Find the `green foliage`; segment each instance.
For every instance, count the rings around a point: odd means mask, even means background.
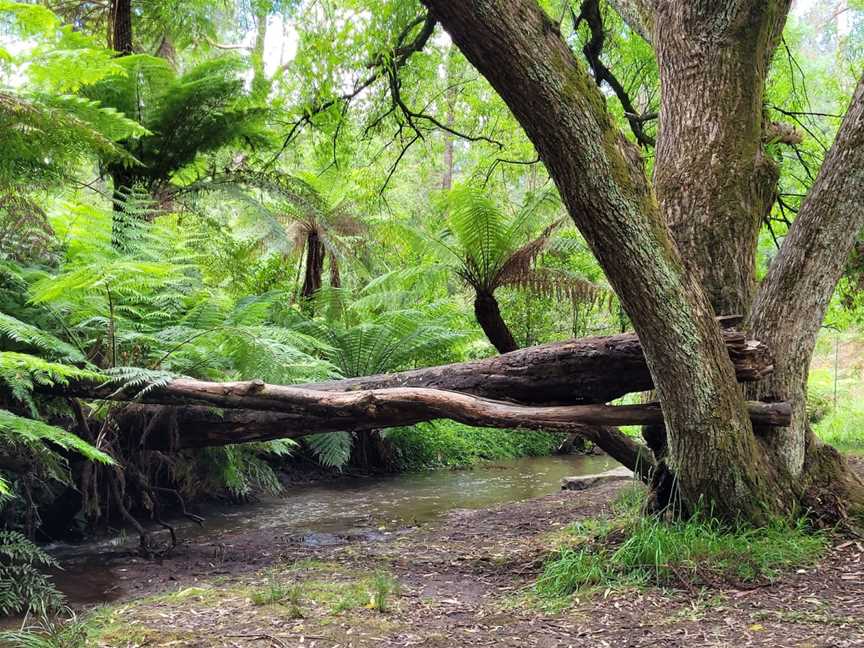
[[[645,586],[681,586],[704,585],[711,586],[772,581],[784,570],[811,564],[822,555],[828,544],[828,536],[809,527],[805,518],[792,522],[778,520],[761,529],[742,526],[728,528],[706,516],[697,516],[688,520],[671,522],[638,514],[638,501],[630,501],[630,512],[618,520],[589,520],[570,527],[567,541],[546,564],[535,588],[543,596],[557,597],[596,587]]]
[[[42,615],[59,607],[61,600],[61,596],[54,586],[40,570],[49,567],[57,567],[56,561],[18,532],[0,530],[0,613],[5,615],[27,611]]]
[[[56,426],[50,425],[36,419],[19,416],[0,408],[0,456],[5,455],[17,456],[31,462],[31,468],[46,477],[67,484],[71,484],[66,458],[56,450],[56,448],[77,453],[89,460],[112,465],[113,460],[110,456],[94,447],[76,435]],[[9,484],[0,471],[0,496],[11,494]]]
[[[303,598],[303,585],[298,583],[289,585],[283,582],[276,571],[272,570],[267,573],[266,585],[261,589],[253,591],[249,598],[254,605],[259,606],[277,604],[288,605],[290,618],[297,619],[303,618],[301,606]]]
[[[515,431],[490,428],[473,428],[455,422],[442,420],[408,427],[395,428],[387,431],[387,440],[394,446],[397,466],[404,470],[417,470],[435,468],[453,468],[473,465],[482,461],[508,459],[526,456],[542,456],[550,454],[559,446],[563,438],[561,434],[536,431]]]
[[[167,60],[146,55],[134,55],[119,58],[117,64],[123,68],[123,73],[110,76],[85,89],[86,96],[125,115],[149,134],[124,140],[124,145],[140,164],[128,169],[131,176],[129,187],[139,184],[150,190],[166,184],[177,173],[195,162],[200,155],[217,150],[230,143],[260,144],[267,143],[262,127],[265,111],[249,103],[242,78],[243,60],[235,57],[223,57],[202,63],[179,76]],[[104,162],[116,169],[117,161],[110,156],[103,156]]]
[[[350,432],[338,431],[337,432],[316,434],[305,436],[303,440],[321,464],[326,467],[341,468],[350,461],[354,440],[354,434]]]
[[[0,643],[11,648],[86,648],[91,629],[90,624],[87,619],[80,618],[68,608],[61,614],[40,616],[36,622],[21,630],[15,631],[0,631]]]
[[[371,580],[370,607],[381,613],[387,613],[390,609],[390,596],[399,591],[399,584],[391,575],[384,572],[377,572]]]
[[[539,256],[553,247],[566,245],[567,239],[556,241],[552,236],[563,222],[558,219],[540,231],[539,235],[532,233],[540,220],[561,207],[556,193],[550,190],[529,194],[523,204],[511,214],[497,205],[487,192],[471,185],[462,185],[451,190],[447,197],[449,231],[445,232],[441,242],[452,257],[456,272],[476,293],[492,295],[498,288],[509,287],[526,290],[542,295],[548,295],[591,303],[604,294],[604,289],[571,272],[557,271],[550,267],[537,266]]]
[[[115,141],[146,132],[139,125],[108,107],[101,107],[95,102],[78,97],[19,92],[0,88],[0,156],[0,186],[8,187],[18,182],[46,185],[60,181],[88,155],[93,154],[130,164],[134,161]]]
[[[843,451],[858,454],[864,454],[864,390],[862,390],[861,373],[864,368],[861,355],[862,343],[860,332],[853,328],[845,332],[826,331],[818,340],[808,380],[808,413],[815,433],[824,441]],[[813,414],[822,414],[814,420]]]

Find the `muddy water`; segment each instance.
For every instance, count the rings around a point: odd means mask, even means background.
[[[253,505],[234,507],[214,507],[201,511],[207,519],[201,528],[184,521],[177,521],[178,537],[182,543],[219,546],[221,539],[240,533],[259,533],[268,537],[287,537],[313,545],[341,542],[347,537],[375,539],[381,528],[393,529],[427,522],[455,509],[474,509],[547,495],[559,490],[561,477],[602,472],[618,465],[606,457],[555,456],[520,459],[486,465],[469,470],[425,472],[339,480],[322,484],[294,487],[280,497],[269,498]],[[118,575],[136,545],[134,536],[122,536],[115,539],[76,545],[57,544],[47,548],[65,568],[55,576],[55,581],[71,604],[90,604],[111,600],[124,594],[117,585]]]

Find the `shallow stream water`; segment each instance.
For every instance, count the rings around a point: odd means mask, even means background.
[[[342,541],[346,537],[375,538],[379,528],[398,528],[427,522],[455,509],[475,509],[547,495],[558,491],[562,477],[603,472],[618,465],[606,456],[550,456],[526,458],[488,464],[468,470],[445,470],[356,478],[345,478],[317,484],[291,487],[281,496],[266,498],[255,504],[239,506],[212,506],[200,511],[205,517],[204,525],[199,527],[185,520],[176,522],[178,541],[219,545],[220,538],[241,532],[254,532],[273,537],[289,535],[312,546]],[[117,570],[122,570],[124,561],[135,548],[137,537],[125,534],[117,538],[77,544],[55,544],[46,548],[64,567],[53,579],[72,605],[99,603],[117,598],[124,593],[116,586]]]

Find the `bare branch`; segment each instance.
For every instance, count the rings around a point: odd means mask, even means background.
[[[599,86],[605,81],[613,91],[621,104],[631,129],[638,143],[643,147],[655,146],[655,139],[647,134],[644,129],[644,122],[649,121],[649,116],[639,116],[626,90],[617,78],[602,61],[601,56],[605,40],[605,33],[599,6],[599,0],[583,0],[578,16],[571,8],[574,31],[578,29],[583,20],[588,26],[591,33],[591,39],[583,46],[583,52],[592,70],[595,80]]]

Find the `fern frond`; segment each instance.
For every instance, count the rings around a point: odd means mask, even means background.
[[[310,435],[303,437],[303,441],[312,451],[320,463],[327,467],[342,468],[350,459],[354,436],[350,432],[335,432]]]
[[[0,336],[31,349],[36,350],[56,359],[71,362],[85,362],[84,358],[80,351],[71,345],[53,336],[41,329],[21,321],[0,311]]]
[[[112,457],[91,445],[79,437],[60,428],[37,420],[18,416],[4,409],[0,409],[0,438],[5,443],[13,446],[20,445],[39,449],[47,443],[53,444],[67,450],[76,452],[88,460],[110,465],[115,463]]]

